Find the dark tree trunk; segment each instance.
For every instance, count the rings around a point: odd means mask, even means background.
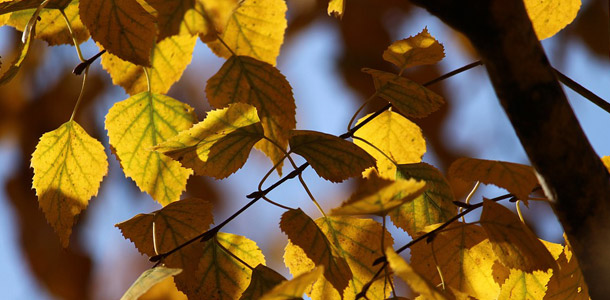
[[[610,293],[610,176],[582,130],[562,90],[535,34],[522,2],[502,0],[411,0],[467,36],[481,56],[500,102],[509,118],[531,162],[536,169],[546,194],[554,203],[554,209],[566,233],[583,272],[592,299],[606,299]]]

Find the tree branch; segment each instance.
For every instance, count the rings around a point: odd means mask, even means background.
[[[416,4],[422,6],[448,24],[467,35],[481,56],[498,97],[538,175],[547,196],[554,204],[554,210],[565,230],[574,252],[578,259],[592,299],[604,299],[610,292],[610,222],[610,176],[584,134],[561,88],[541,46],[534,32],[522,1],[490,0],[411,0]]]

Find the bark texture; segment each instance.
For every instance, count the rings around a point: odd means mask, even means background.
[[[580,264],[592,299],[606,299],[610,293],[610,176],[584,134],[560,86],[541,46],[534,32],[523,3],[519,1],[495,0],[411,0],[416,4],[425,8],[445,22],[468,37],[481,56],[500,102],[509,118],[530,160],[537,171],[546,194],[554,203],[554,209],[566,233]]]

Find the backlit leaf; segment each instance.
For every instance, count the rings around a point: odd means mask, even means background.
[[[581,0],[525,0],[524,3],[528,14],[532,22],[533,27],[539,39],[542,40],[554,35],[574,20],[578,12],[581,5]]]
[[[506,269],[509,274],[508,277],[501,286],[501,290],[498,299],[533,300],[542,300],[545,295],[547,289],[546,285],[554,270],[549,270],[545,272],[540,270],[529,273],[516,269]]]
[[[173,277],[168,277],[159,283],[149,289],[150,290],[140,297],[139,300],[157,300],[161,299],[166,300],[187,300],[186,295],[178,290],[175,284]]]
[[[295,130],[289,140],[291,151],[304,157],[316,172],[320,176],[332,182],[340,182],[350,177],[357,176],[367,168],[374,166],[375,162],[374,158],[361,148],[352,143],[335,136],[319,132],[302,130]]]
[[[492,184],[506,189],[521,200],[526,201],[534,188],[539,184],[533,168],[529,166],[514,163],[499,161],[494,161],[470,158],[460,158],[453,162],[450,167],[448,173],[450,177],[454,177],[469,181],[479,181],[486,184]]]
[[[399,114],[391,111],[386,111],[365,125],[356,132],[355,136],[363,139],[374,145],[398,164],[416,163],[420,162],[426,150],[426,145],[420,128],[415,124]],[[396,165],[377,150],[366,143],[354,138],[354,143],[364,149],[376,159],[377,163],[377,170],[380,177],[393,180],[396,178]],[[368,114],[357,122],[361,122],[369,116]]]
[[[121,298],[121,300],[136,300],[145,293],[152,287],[158,283],[171,276],[179,274],[183,270],[179,269],[168,268],[161,266],[159,266],[154,268],[147,270],[141,274],[135,282],[131,286]]]
[[[431,243],[417,243],[411,247],[411,264],[414,269],[433,284],[437,285],[441,283],[437,268],[437,264],[443,275],[445,286],[478,299],[496,299],[500,289],[499,284],[494,280],[492,267],[497,258],[492,249],[491,244],[487,238],[484,230],[479,226],[460,223],[454,223],[436,235]]]
[[[332,16],[341,20],[344,13],[345,7],[345,0],[330,0],[328,5],[327,12],[329,16]]]
[[[366,68],[362,71],[373,76],[375,87],[377,91],[377,95],[391,103],[398,111],[407,116],[419,118],[424,117],[437,110],[444,104],[443,98],[425,87],[404,77],[391,73]]]
[[[556,259],[559,271],[553,271],[553,275],[550,279],[547,285],[548,288],[543,300],[564,300],[568,299],[573,300],[589,300],[588,288],[585,282],[576,257],[572,253],[570,244],[568,242],[560,254]]]
[[[303,273],[288,281],[285,281],[279,284],[270,291],[265,294],[260,300],[274,300],[295,299],[299,299],[305,294],[306,290],[310,288],[313,283],[320,278],[324,271],[324,266],[318,266],[309,272]]]
[[[22,43],[19,47],[19,54],[13,61],[9,67],[4,71],[0,77],[0,86],[5,84],[9,82],[17,73],[26,57],[30,47],[34,34],[38,16],[35,12],[31,17],[27,24],[22,37]]]
[[[424,28],[423,31],[414,36],[392,43],[383,53],[383,59],[397,66],[401,72],[408,68],[421,65],[434,64],[438,62],[444,58],[444,47],[432,36],[428,32],[427,28]]]
[[[397,180],[411,179],[422,180],[426,182],[426,189],[421,195],[413,200],[402,205],[389,213],[392,221],[396,226],[404,230],[412,236],[415,236],[427,226],[432,224],[443,223],[457,214],[457,207],[452,203],[455,199],[451,188],[440,171],[431,165],[424,163],[415,163],[399,165],[396,175]]]
[[[239,7],[234,11],[227,24],[220,36],[231,50],[230,52],[220,41],[214,41],[207,43],[214,53],[221,57],[228,58],[234,54],[240,56],[248,56],[275,66],[277,57],[284,38],[284,32],[287,26],[285,15],[287,8],[286,4],[284,0],[244,0]]]
[[[232,56],[215,75],[210,78],[206,87],[206,95],[211,105],[216,108],[223,108],[230,104],[239,102],[249,104],[256,108],[264,129],[265,135],[286,150],[291,130],[296,127],[296,107],[292,92],[292,88],[284,76],[274,67],[268,64],[246,56]],[[284,156],[284,152],[272,143],[266,140],[262,140],[256,144],[256,148],[262,150],[271,160],[273,164],[278,163]],[[281,176],[281,163],[276,170]]]
[[[394,272],[398,276],[406,282],[413,291],[420,294],[425,300],[439,300],[448,299],[429,282],[425,278],[420,275],[401,257],[390,247],[388,247],[385,253],[390,267]]]
[[[239,3],[235,0],[179,0],[175,1],[155,0],[147,0],[147,3],[158,12],[157,22],[159,30],[159,35],[158,39],[162,40],[168,37],[179,34],[202,35],[202,37],[215,36],[216,31],[222,32],[229,18]]]
[[[610,173],[610,156],[605,156],[601,158],[603,163]]]
[[[483,207],[480,222],[489,237],[494,251],[502,263],[507,267],[522,270],[529,273],[538,270],[546,271],[551,268],[557,270],[557,264],[547,249],[527,226],[521,222],[519,218],[508,209],[501,205],[489,200],[484,199]]]
[[[226,108],[208,112],[205,120],[195,125],[191,128],[155,147],[156,150],[180,162],[183,166],[194,169],[195,174],[213,176],[217,178],[224,178],[241,168],[246,161],[251,150],[255,143],[263,137],[263,130],[255,108],[247,104],[235,103]]]
[[[241,296],[240,300],[257,300],[267,292],[272,289],[281,282],[286,280],[284,277],[275,271],[261,264],[260,264],[252,270],[252,278],[248,287]]]
[[[381,250],[382,244],[388,246],[393,244],[393,240],[388,231],[383,229],[380,223],[370,219],[363,219],[352,217],[328,217],[320,218],[315,221],[324,234],[332,244],[338,256],[346,260],[352,272],[353,276],[349,283],[348,288],[343,291],[343,299],[326,277],[317,280],[312,289],[306,293],[313,299],[325,299],[333,300],[337,299],[353,300],[362,289],[363,285],[369,281],[378,270],[379,266],[373,266],[373,262],[384,254]],[[299,275],[314,268],[314,264],[305,254],[301,248],[289,243],[284,258],[286,264],[293,275]],[[383,280],[376,280],[367,293],[368,299],[383,299],[389,296],[390,290]]]
[[[331,211],[331,215],[361,215],[372,214],[381,216],[385,216],[390,211],[407,202],[411,201],[421,195],[424,191],[426,187],[426,182],[413,179],[393,181],[380,178],[373,172],[367,180],[358,186],[358,188],[345,203]]]
[[[280,226],[281,230],[287,235],[292,245],[298,246],[310,261],[317,266],[324,266],[324,276],[341,296],[352,278],[352,273],[344,257],[338,256],[333,246],[327,237],[311,218],[304,213],[300,208],[296,210],[289,210],[282,215]],[[296,255],[289,255],[287,250],[285,260],[287,264],[298,264],[301,271],[291,270],[294,276],[299,275],[303,272],[301,258]]]
[[[108,52],[117,56],[122,59],[138,65],[146,66],[150,66],[150,57],[157,31],[155,24],[155,19],[139,4],[137,0],[110,0],[106,1],[92,0],[81,0],[79,5],[81,20],[89,30],[94,41],[100,43]]]
[[[181,36],[173,36],[162,41],[156,44],[152,50],[151,63],[152,67],[148,70],[151,83],[151,90],[153,93],[166,94],[174,83],[179,80],[187,66],[191,61],[193,52],[197,38],[186,35]],[[114,84],[122,86],[128,94],[134,95],[141,92],[147,91],[148,87],[145,73],[143,67],[121,59],[113,54],[105,53],[102,57],[102,65],[108,72],[112,78]]]
[[[97,195],[102,179],[106,175],[108,168],[107,156],[101,143],[88,135],[80,125],[73,121],[68,121],[55,130],[45,133],[40,139],[32,156],[31,166],[34,170],[33,185],[39,200],[39,204],[43,211],[47,220],[58,235],[63,247],[67,247],[74,222],[78,214],[87,207],[90,198]]]
[[[65,21],[59,9],[48,9],[49,5],[39,13],[40,19],[37,23],[35,30],[35,38],[44,40],[50,45],[73,44],[73,40]],[[75,0],[65,7],[64,11],[70,22],[75,37],[78,43],[82,43],[89,39],[89,33],[87,29],[80,20],[78,7],[79,1]],[[6,24],[12,26],[22,32],[36,9],[29,9],[12,13]]]
[[[192,174],[192,170],[184,168],[179,163],[164,155],[152,150],[152,147],[166,140],[191,127],[196,119],[191,107],[167,96],[147,92],[143,92],[115,104],[108,112],[105,123],[110,143],[114,148],[119,159],[125,175],[133,179],[139,188],[152,196],[154,200],[164,205],[179,199],[180,195],[185,188],[188,177]]]
[[[188,277],[176,278],[176,282],[179,288],[191,299],[211,299],[233,300],[238,299],[247,287],[251,280],[252,270],[225,251],[227,250],[239,258],[250,266],[255,266],[259,264],[265,264],[265,260],[263,254],[254,241],[248,239],[242,236],[226,233],[218,233],[216,237],[204,243],[195,243],[201,254],[201,258],[198,263],[196,271]],[[219,243],[223,248],[219,247]]]
[[[212,206],[211,202],[196,198],[190,198],[171,203],[159,210],[146,214],[139,214],[128,220],[115,225],[119,228],[124,236],[132,241],[141,253],[150,256],[169,251],[203,232],[209,228],[213,221]],[[181,256],[180,251],[169,258]],[[153,240],[156,244],[156,252],[155,247]],[[188,263],[185,259],[183,262]]]

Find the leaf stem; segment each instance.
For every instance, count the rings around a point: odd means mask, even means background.
[[[64,9],[59,10],[63,17],[66,23],[69,32],[72,39],[79,59],[81,63],[85,61],[84,57],[83,56],[79,45],[77,41],[71,24],[70,21],[65,13]]]
[[[89,67],[88,65],[85,69],[83,78],[81,86],[80,92],[75,105],[69,121],[73,121],[74,118],[77,111],[79,107],[84,94],[85,86],[87,80],[88,70],[89,72]]]
[[[477,181],[474,186],[473,188],[467,196],[465,200],[466,205],[470,205],[470,201],[472,197],[473,197],[480,185],[480,181]],[[460,207],[459,209],[460,213],[463,209],[463,207]],[[465,222],[465,217],[462,217],[462,222]]]
[[[147,83],[147,90],[150,94],[151,92],[151,79],[148,70],[148,68],[144,67],[143,68]]]
[[[398,164],[395,160],[390,157],[384,152],[376,146],[371,143],[368,141],[360,137],[355,136],[351,137],[355,140],[359,140],[365,143],[376,150],[384,156],[389,160],[395,165],[399,165]]]

